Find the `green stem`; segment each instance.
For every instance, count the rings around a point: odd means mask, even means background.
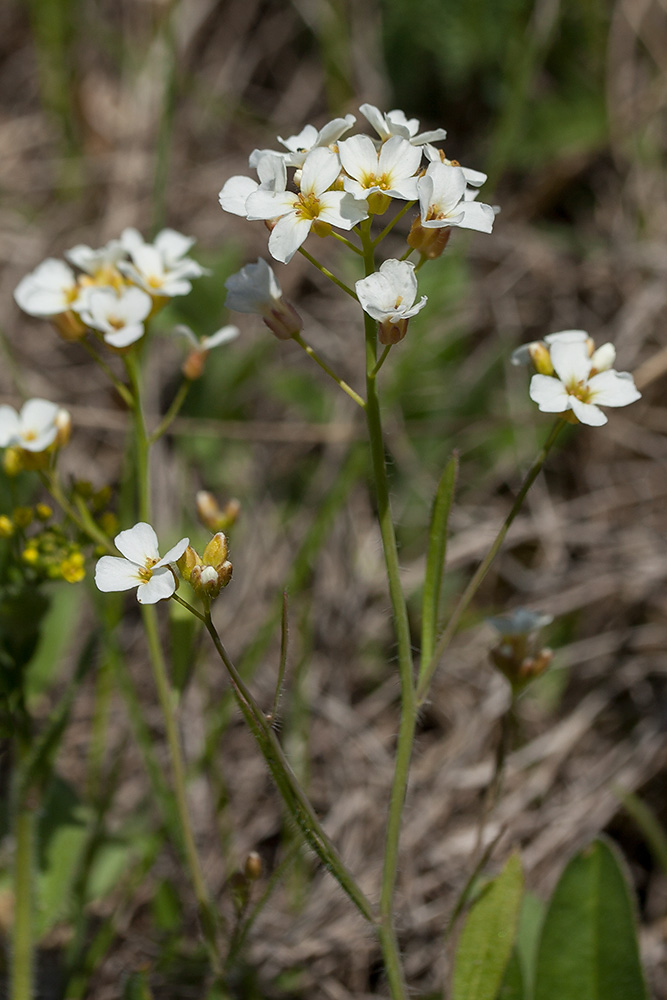
[[[374,922],[375,918],[371,904],[341,859],[321,825],[310,802],[300,785],[286,758],[275,733],[230,659],[208,611],[202,614],[175,594],[175,599],[204,623],[212,639],[217,652],[227,671],[237,703],[256,741],[288,810],[300,828],[306,840],[326,868],[336,879],[362,915],[370,922]]]
[[[299,247],[299,253],[312,263],[320,272],[356,301],[358,301],[356,293],[348,286],[323,265],[314,257],[302,247]]]
[[[192,383],[190,379],[185,379],[181,384],[172,402],[164,416],[158,425],[148,438],[148,442],[149,446],[156,442],[168,429],[180,411],[187,396]]]
[[[355,391],[330,368],[311,346],[306,343],[298,332],[292,338],[319,366],[342,390],[362,408],[365,408],[366,404],[360,395]]]
[[[417,714],[416,709],[412,654],[407,607],[401,584],[397,544],[391,513],[380,411],[375,378],[377,363],[377,335],[376,322],[364,312],[366,350],[367,388],[366,413],[376,491],[379,520],[398,646],[398,662],[401,692],[401,714],[394,773],[389,805],[380,904],[380,922],[379,936],[392,997],[396,1000],[405,1000],[407,992],[394,925],[394,900],[397,872],[402,815],[407,788]],[[361,228],[364,251],[365,275],[371,275],[375,269],[373,243],[370,237],[370,219]]]
[[[40,471],[39,475],[47,491],[63,512],[79,529],[82,533],[86,535],[94,542],[102,547],[110,554],[118,554],[105,534],[94,521],[82,500],[76,503],[78,510],[69,502],[57,480],[54,471],[50,470],[48,472]]]
[[[385,346],[384,350],[380,358],[377,362],[370,375],[371,378],[375,379],[380,370],[384,363],[393,345],[391,344]]]
[[[81,339],[79,342],[82,346],[106,375],[113,384],[121,397],[129,408],[133,408],[134,404],[133,398],[126,385],[119,380],[110,367],[102,358],[91,344],[85,339]]]
[[[390,222],[373,241],[373,249],[375,249],[389,233],[400,219],[404,216],[409,209],[414,206],[415,201],[408,201]]]
[[[510,527],[521,508],[528,492],[539,473],[553,444],[565,423],[564,419],[559,419],[552,429],[544,445],[536,457],[524,480],[511,509],[486,555],[461,596],[436,647],[433,655],[428,661],[424,661],[420,670],[416,694],[417,706],[421,707],[427,696],[432,678],[443,654],[453,638],[462,617],[485,577],[498,553]]]
[[[330,235],[332,236],[342,243],[358,255],[361,256],[363,251],[348,239],[341,234],[332,229]]]
[[[150,514],[149,451],[150,443],[146,428],[141,399],[141,384],[138,360],[135,353],[131,352],[123,357],[130,384],[133,400],[132,413],[133,411],[136,455],[137,492],[139,517],[141,521],[150,522]]]
[[[12,987],[11,994],[12,1000],[33,1000],[33,871],[34,841],[36,822],[36,811],[29,803],[29,795],[18,784],[16,800],[14,879],[14,916],[12,934]],[[19,773],[21,773],[21,763],[26,754],[21,745],[23,737],[19,736],[16,741]]]
[[[219,975],[222,968],[216,941],[216,917],[208,898],[192,829],[186,791],[185,770],[176,723],[171,689],[158,632],[154,605],[142,605],[142,615],[149,647],[154,679],[165,724],[167,742],[170,756],[176,806],[181,828],[185,856],[198,905],[200,920],[214,972]]]

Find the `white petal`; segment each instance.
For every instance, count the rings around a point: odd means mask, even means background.
[[[182,539],[172,547],[156,565],[155,568],[165,566],[170,562],[176,562],[186,550],[189,544],[189,538],[186,537]]]
[[[566,411],[570,406],[570,401],[573,397],[569,396],[560,380],[551,376],[547,376],[540,374],[534,374],[531,379],[529,391],[530,398],[537,403],[541,412],[554,412],[558,413]]]
[[[585,343],[588,339],[588,334],[586,331],[578,330],[566,330],[544,336],[544,341],[548,344],[552,344],[560,342],[565,343]]]
[[[58,405],[40,398],[34,398],[27,401],[23,406],[20,412],[21,433],[28,431],[37,433],[41,433],[49,428],[55,420],[59,409]]]
[[[462,204],[463,213],[463,217],[457,225],[461,228],[465,228],[491,234],[495,217],[494,209],[491,206],[481,203],[467,201]]]
[[[339,154],[341,163],[346,172],[352,177],[360,181],[368,175],[375,175],[378,171],[378,155],[370,136],[356,135],[345,140],[339,144]]]
[[[157,569],[154,569],[149,580],[138,587],[137,592],[137,598],[140,603],[145,604],[153,604],[165,599],[169,598],[174,594],[176,587],[176,583],[175,578],[171,570],[167,567],[161,567]]]
[[[389,139],[390,133],[385,116],[381,113],[377,107],[367,103],[361,105],[359,109],[360,111],[382,139]]]
[[[558,341],[551,346],[550,355],[554,369],[559,378],[567,385],[572,381],[579,382],[587,379],[591,369],[591,363],[585,343],[575,342],[564,342]]]
[[[277,138],[279,142],[292,152],[301,152],[309,150],[313,147],[318,137],[318,131],[313,125],[307,124],[300,132],[285,139],[279,136]]]
[[[124,348],[137,341],[144,335],[145,329],[142,323],[129,324],[113,331],[104,333],[104,341],[111,346],[117,348]]]
[[[181,261],[181,260],[191,248],[195,242],[194,238],[186,236],[170,228],[165,228],[156,237],[154,241],[154,245],[161,255],[168,267],[170,267]]]
[[[335,142],[356,123],[356,117],[348,113],[344,118],[336,118],[326,124],[319,132],[317,138],[317,146],[328,146]]]
[[[604,413],[596,406],[590,403],[585,403],[572,395],[570,398],[570,405],[572,410],[581,423],[591,426],[601,426],[607,423],[608,419]]]
[[[134,563],[122,558],[113,556],[104,556],[96,563],[95,576],[95,583],[99,590],[105,592],[124,591],[138,586],[143,581],[139,574],[139,567]]]
[[[265,260],[261,258],[256,263],[246,265],[238,272],[230,276],[225,283],[228,294],[226,300],[226,305],[229,309],[245,313],[261,313],[265,307],[271,307],[272,302],[280,299],[282,295],[281,290],[273,271]]]
[[[278,192],[285,191],[287,180],[286,168],[284,159],[278,154],[271,153],[264,156],[260,157],[256,165],[257,172],[260,179],[262,189]]]
[[[600,405],[616,407],[625,406],[641,398],[641,393],[637,390],[632,377],[629,373],[619,373],[613,370],[606,370],[592,377],[588,384],[591,395],[591,401]]]
[[[210,336],[202,338],[200,346],[205,350],[210,350],[215,347],[231,341],[239,336],[240,330],[236,326],[228,325],[220,329]]]
[[[259,189],[249,196],[245,205],[246,216],[251,221],[278,218],[293,210],[298,203],[297,195],[291,192],[270,192]]]
[[[417,171],[421,162],[421,150],[413,146],[407,140],[394,135],[381,148],[378,160],[378,174],[389,174],[392,179],[390,183],[393,187],[394,179],[410,177]]]
[[[446,129],[439,128],[434,130],[422,132],[411,136],[410,141],[414,145],[419,146],[446,139],[447,134]]]
[[[150,563],[157,563],[159,556],[157,535],[151,525],[145,522],[138,522],[134,526],[119,533],[114,539],[114,543],[122,555],[139,566],[143,567]]]
[[[340,172],[340,161],[338,155],[327,148],[316,147],[309,154],[304,162],[301,179],[301,190],[304,195],[312,194],[319,195],[328,189],[336,180]]]
[[[219,202],[223,210],[241,217],[246,217],[246,203],[248,196],[258,190],[259,184],[250,177],[239,175],[228,179],[219,193]]]
[[[13,408],[7,405],[2,405],[0,408],[0,447],[3,448],[14,443],[18,435],[20,426],[19,416]]]
[[[271,254],[275,259],[283,263],[288,263],[298,249],[305,241],[310,231],[312,219],[299,219],[294,211],[282,216],[273,229],[269,238],[268,247]]]
[[[595,368],[598,373],[612,368],[616,358],[616,350],[613,344],[607,343],[595,350],[591,358],[592,367]]]
[[[368,217],[368,206],[366,200],[357,199],[347,192],[330,191],[322,193],[319,198],[320,204],[319,219],[344,230],[350,230],[359,222]]]

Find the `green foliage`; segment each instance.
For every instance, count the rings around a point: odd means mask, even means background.
[[[502,983],[504,974],[512,952],[518,921],[523,889],[523,875],[518,854],[512,854],[500,875],[486,887],[471,909],[459,939],[453,975],[451,1000],[495,1000]]]
[[[633,906],[624,871],[616,850],[607,841],[599,839],[572,859],[563,873],[551,898],[544,922],[537,959],[534,1000],[648,1000],[639,958]]]

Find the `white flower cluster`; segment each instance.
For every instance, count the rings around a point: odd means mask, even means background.
[[[111,348],[125,348],[143,337],[146,319],[168,298],[190,293],[192,280],[206,273],[200,264],[186,255],[195,241],[171,229],[163,229],[152,243],[147,243],[135,228],[126,228],[119,238],[98,249],[79,244],[65,253],[68,263],[49,257],[20,282],[14,293],[17,304],[29,315],[51,319],[66,339],[78,339],[89,330],[97,331]]]
[[[18,412],[8,405],[0,405],[0,448],[16,448],[35,455],[65,443],[69,436],[71,421],[68,411],[49,401],[39,398],[34,398],[27,401]]]
[[[287,151],[255,150],[248,161],[259,177],[234,176],[225,183],[218,198],[224,210],[251,220],[264,220],[270,223],[269,251],[276,260],[287,264],[311,231],[327,233],[327,225],[349,231],[371,214],[383,214],[393,199],[419,202],[421,225],[429,230],[457,226],[491,232],[495,213],[493,207],[475,202],[475,189],[487,178],[480,172],[469,170],[446,158],[432,143],[446,137],[444,129],[419,133],[419,122],[396,110],[383,114],[375,107],[366,103],[359,108],[380,138],[359,134],[343,139],[357,120],[351,115],[335,119],[319,130],[308,124],[299,134],[278,140]],[[293,168],[293,190],[288,189],[288,168]],[[429,162],[425,171],[421,165],[424,158]]]

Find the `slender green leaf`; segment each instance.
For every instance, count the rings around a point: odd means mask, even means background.
[[[451,1000],[496,1000],[512,951],[517,928],[523,890],[523,878],[519,854],[513,854],[498,877],[488,885],[471,909],[460,937],[454,967]]]
[[[619,796],[626,810],[637,826],[645,839],[656,862],[667,875],[667,832],[651,808],[637,796],[631,793],[620,792]]]
[[[442,473],[434,499],[431,515],[422,606],[422,630],[421,651],[422,663],[430,662],[435,645],[442,578],[446,554],[448,521],[458,473],[458,453],[454,452]]]
[[[517,933],[516,952],[521,964],[525,994],[528,998],[532,997],[533,986],[535,978],[535,971],[540,935],[546,910],[546,904],[542,899],[530,891],[526,891],[523,897]]]
[[[515,949],[512,953],[506,969],[502,986],[497,1000],[526,1000],[527,997],[522,966],[517,950]]]
[[[617,853],[606,841],[598,839],[571,860],[556,886],[547,911],[540,942],[536,969],[535,1000],[648,1000],[639,958],[632,899]]]

